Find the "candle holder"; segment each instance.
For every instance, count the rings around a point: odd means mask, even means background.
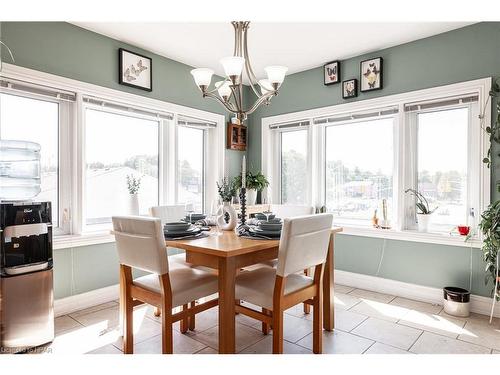
[[[247,227],[246,222],[246,188],[242,187],[240,190],[240,212],[241,216],[240,223],[237,228],[242,228]]]

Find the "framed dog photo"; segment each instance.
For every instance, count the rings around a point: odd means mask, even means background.
[[[356,79],[350,79],[342,82],[342,97],[343,99],[347,99],[357,97],[358,93],[357,94],[358,86],[358,80]]]
[[[324,66],[324,85],[328,85],[333,84],[340,82],[340,62],[338,61],[331,61],[333,62],[326,63]]]
[[[376,58],[367,60],[360,62],[360,91],[364,92],[382,89],[383,85],[383,60],[380,56]]]
[[[148,91],[152,91],[152,59],[148,57],[139,54],[120,48],[119,51],[119,82],[120,84],[137,88]]]

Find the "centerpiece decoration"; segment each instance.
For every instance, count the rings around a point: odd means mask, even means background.
[[[217,218],[217,221],[220,228],[227,231],[232,230],[236,227],[237,223],[237,214],[234,208],[232,207],[231,202],[232,197],[235,195],[235,191],[229,182],[227,178],[224,178],[220,185],[217,181],[217,185],[219,196],[223,203],[221,207],[221,211]]]
[[[251,206],[256,204],[257,193],[263,191],[263,189],[269,186],[269,182],[265,176],[261,172],[253,173],[249,171],[246,174],[246,186],[245,184],[246,192],[247,204]],[[242,185],[242,176],[236,176],[233,180],[233,185],[235,189],[241,189]]]
[[[240,197],[240,214],[241,216],[239,228],[243,228],[247,227],[246,224],[246,159],[245,155],[243,155],[242,162],[241,182]]]
[[[129,193],[128,210],[129,215],[139,215],[139,207],[138,194],[141,184],[141,177],[137,178],[132,175],[126,175],[127,188]]]

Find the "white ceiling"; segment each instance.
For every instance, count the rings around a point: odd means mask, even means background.
[[[320,66],[331,60],[340,60],[438,34],[471,24],[464,22],[456,22],[384,23],[256,23],[250,24],[249,39],[249,54],[255,74],[260,78],[264,76],[264,67],[270,65],[286,65],[289,69],[288,74],[297,72]],[[232,55],[234,39],[233,28],[229,23],[182,23],[160,22],[142,23],[120,22],[74,22],[78,26],[148,50],[155,53],[195,67],[210,67],[219,75],[224,75],[219,60],[223,57]]]

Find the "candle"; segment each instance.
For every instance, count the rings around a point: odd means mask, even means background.
[[[243,155],[242,164],[242,188],[246,188],[246,160],[245,155]]]

